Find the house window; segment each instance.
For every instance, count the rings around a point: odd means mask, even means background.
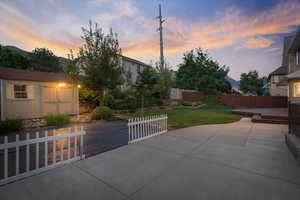
[[[27,93],[27,89],[26,85],[14,85],[14,97],[17,99],[26,99],[28,97]]]
[[[274,83],[279,83],[279,76],[274,76]]]
[[[300,56],[299,53],[300,55],[300,50],[298,50],[297,52],[296,50],[295,57],[295,65],[298,65],[299,63]]]
[[[137,65],[137,72],[140,73],[141,71],[141,66],[139,65]]]
[[[294,97],[300,97],[300,82],[296,83],[294,83]]]

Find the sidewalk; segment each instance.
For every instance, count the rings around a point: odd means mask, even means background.
[[[172,131],[162,135],[148,139],[140,143],[129,145],[70,164],[60,168],[1,187],[0,192],[1,200],[14,199],[69,199],[73,200],[80,199],[171,199],[205,200],[220,199],[239,199],[248,200],[264,199],[280,200],[284,199],[295,200],[300,200],[300,168],[285,146],[283,134],[288,130],[286,125],[254,124],[245,119],[236,123],[221,125],[211,125],[194,127]]]

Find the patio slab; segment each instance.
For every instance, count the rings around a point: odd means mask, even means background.
[[[78,200],[87,199],[91,200],[95,199],[112,199],[117,200],[124,199],[126,196],[108,186],[102,182],[93,177],[81,170],[71,164],[58,168],[54,169],[42,174],[35,176],[4,186],[0,187],[0,194],[1,200],[11,200],[15,199],[30,200],[37,200],[41,199],[45,200],[62,199],[67,199]]]
[[[143,187],[147,183],[151,181],[155,178],[160,176],[162,173],[175,165],[181,157],[181,155],[168,152],[160,151],[155,148],[150,148],[147,146],[140,144],[133,144],[112,151],[89,158],[80,162],[75,163],[79,168],[92,174],[96,177],[102,180],[128,195]]]
[[[105,153],[90,157],[84,160],[17,182],[0,187],[0,200],[21,199],[138,199],[144,200],[161,199],[179,199],[200,200],[212,199],[261,200],[270,199],[275,200],[279,199],[300,200],[300,168],[296,161],[284,145],[284,134],[287,127],[282,125],[262,124],[253,124],[247,118],[242,121],[230,124],[200,126],[171,131],[167,133],[138,143],[125,146]]]
[[[284,183],[278,180],[270,179],[266,177],[252,174],[228,167],[206,161],[189,158],[187,158],[175,168],[157,179],[142,190],[133,195],[133,199],[140,200],[150,200],[154,199],[159,200],[167,199],[178,200],[182,199],[197,200],[201,199],[218,200],[223,199],[230,200],[234,199],[249,200],[264,200],[268,199],[277,200],[287,199],[292,200],[298,200],[300,196],[300,190],[299,186],[287,183]]]

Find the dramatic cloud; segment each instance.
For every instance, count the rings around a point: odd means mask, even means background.
[[[271,39],[263,38],[266,36],[277,34],[288,33],[294,30],[294,26],[300,24],[300,3],[297,1],[291,0],[289,1],[283,1],[271,9],[255,15],[256,16],[243,15],[242,11],[237,8],[230,8],[220,18],[215,21],[204,23],[195,23],[191,24],[179,19],[173,18],[168,22],[166,32],[166,53],[175,53],[189,50],[197,47],[210,48],[217,48],[236,45],[242,40],[246,40],[245,44],[240,47],[253,48],[265,48],[270,47],[273,43]],[[125,52],[131,55],[137,54],[136,56],[146,53],[150,55],[155,54],[157,51],[158,45],[149,53],[148,45],[157,42],[155,38],[150,38],[149,40],[125,48]],[[144,46],[144,51],[142,51],[142,46]]]
[[[159,55],[159,34],[156,30],[159,22],[155,19],[156,11],[145,7],[140,7],[136,0],[96,0],[82,1],[73,4],[57,0],[40,1],[36,2],[28,0],[26,6],[20,6],[24,0],[0,2],[0,43],[15,45],[30,51],[36,47],[47,47],[60,56],[66,56],[70,49],[78,48],[82,42],[80,38],[82,26],[87,26],[89,18],[96,22],[107,31],[111,27],[118,33],[121,46],[125,55],[147,62],[151,60],[157,60]],[[300,25],[300,2],[296,0],[285,0],[264,9],[249,13],[246,8],[232,6],[219,8],[219,10],[212,10],[211,16],[200,18],[195,17],[191,21],[189,17],[175,14],[166,16],[166,21],[164,25],[164,35],[165,55],[168,61],[175,67],[178,63],[183,53],[192,49],[200,47],[207,49],[221,62],[232,67],[234,73],[251,69],[255,67],[260,69],[264,67],[264,73],[276,67],[276,62],[280,63],[281,41],[282,35],[293,32],[296,26]],[[235,54],[247,61],[243,66],[236,59]],[[264,55],[268,54],[268,60],[260,61],[263,57],[256,54]],[[36,3],[37,9],[31,12]],[[176,6],[180,9],[180,5]],[[269,61],[273,57],[272,62]]]
[[[249,39],[244,43],[243,47],[248,48],[265,48],[269,47],[274,43],[273,40],[265,38],[252,38],[250,39]]]

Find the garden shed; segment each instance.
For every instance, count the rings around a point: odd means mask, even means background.
[[[8,119],[26,119],[41,118],[49,114],[59,114],[77,115],[79,112],[79,104],[78,89],[79,85],[68,75],[55,73],[33,71],[31,70],[24,70],[0,67],[0,92],[1,114],[1,120]]]

